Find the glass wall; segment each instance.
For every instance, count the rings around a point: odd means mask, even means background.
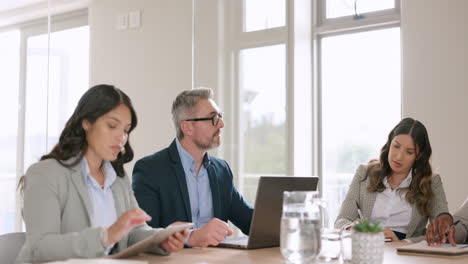
[[[18,231],[23,231],[21,215],[21,200],[17,188],[17,182],[31,164],[38,161],[42,155],[46,154],[57,143],[59,135],[81,95],[89,88],[89,28],[87,24],[87,10],[82,10],[49,18],[46,16],[38,20],[11,26],[5,29],[0,28],[0,71],[3,75],[0,79],[3,101],[0,105],[0,113],[3,124],[0,133],[0,190],[2,194],[2,202],[0,208],[0,234]]]
[[[3,75],[0,79],[0,85],[2,93],[2,102],[0,105],[0,111],[2,119],[2,128],[0,131],[0,193],[2,193],[2,200],[0,210],[0,234],[11,232],[15,229],[15,214],[16,201],[15,189],[17,177],[16,165],[17,163],[17,149],[18,115],[16,114],[19,108],[18,99],[19,89],[19,69],[20,47],[20,30],[12,30],[6,32],[0,33],[0,71]]]

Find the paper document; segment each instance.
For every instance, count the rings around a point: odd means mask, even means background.
[[[397,247],[397,252],[400,254],[425,254],[443,256],[457,256],[468,255],[468,244],[458,244],[454,247],[449,244],[443,244],[439,247],[432,246],[428,246],[427,241],[423,240],[421,242],[403,246]]]
[[[425,248],[426,247],[432,248],[449,249],[453,249],[457,248],[459,249],[464,248],[468,248],[468,244],[457,244],[455,247],[448,243],[441,244],[440,247],[432,247],[428,246],[427,242],[428,241],[424,240],[417,243],[411,244],[412,247],[416,246]]]
[[[147,238],[139,242],[116,254],[108,256],[109,258],[113,259],[126,258],[134,256],[149,250],[149,249],[154,248],[173,234],[177,232],[181,232],[186,229],[193,227],[193,222],[188,224],[184,224],[180,225],[170,226]]]
[[[100,258],[98,259],[69,259],[65,261],[52,262],[48,262],[48,264],[148,264],[148,261],[132,260],[108,259],[110,258]]]

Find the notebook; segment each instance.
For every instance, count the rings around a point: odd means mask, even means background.
[[[281,220],[283,191],[314,191],[317,189],[318,177],[268,176],[262,176],[259,181],[258,185],[254,210],[252,218],[248,237],[232,238],[228,238],[219,244],[218,247],[223,247],[247,249],[252,249],[279,246],[280,236],[280,224]]]
[[[455,247],[449,244],[443,244],[439,247],[432,247],[427,245],[427,240],[420,241],[421,242],[403,246],[397,247],[397,253],[407,255],[432,255],[436,256],[455,257],[465,256],[468,255],[468,244],[459,244]]]

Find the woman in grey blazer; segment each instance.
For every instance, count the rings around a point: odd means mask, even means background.
[[[424,238],[428,220],[448,212],[447,203],[440,176],[432,173],[430,162],[432,151],[426,129],[422,123],[411,118],[405,118],[390,132],[387,143],[381,148],[380,160],[372,160],[366,165],[359,166],[354,177],[335,223],[335,228],[349,228],[361,217],[374,222],[380,222],[385,226],[384,235],[393,241],[405,239],[411,241],[416,242]]]
[[[60,260],[71,258],[96,258],[111,253],[116,253],[160,231],[160,229],[153,229],[145,224],[151,218],[139,208],[133,194],[128,177],[124,171],[123,165],[133,159],[133,152],[127,137],[137,124],[136,114],[127,95],[115,87],[107,85],[99,85],[89,89],[82,97],[60,136],[58,143],[49,154],[43,156],[39,162],[32,165],[22,178],[19,185],[24,195],[23,215],[26,226],[26,241],[18,256],[17,262],[42,262]],[[183,233],[175,233],[150,252],[164,255],[180,250],[183,246],[188,230]]]

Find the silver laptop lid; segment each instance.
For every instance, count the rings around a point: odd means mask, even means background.
[[[250,228],[248,244],[248,249],[279,246],[280,226],[282,209],[283,191],[314,191],[317,189],[318,177],[312,176],[306,177],[284,176],[262,176],[258,185],[253,216]]]

